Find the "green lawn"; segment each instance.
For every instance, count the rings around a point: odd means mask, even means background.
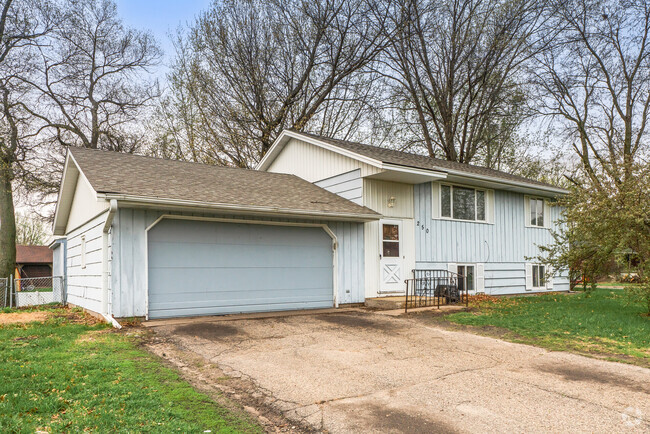
[[[262,432],[261,428],[242,412],[233,412],[219,406],[207,396],[196,391],[173,371],[165,366],[154,356],[139,348],[133,338],[124,333],[117,333],[102,324],[93,325],[79,320],[80,314],[64,310],[55,311],[46,322],[0,326],[0,432],[33,432],[40,430],[55,432],[116,432],[205,432]]]
[[[601,355],[610,359],[625,361],[645,366],[650,366],[650,317],[642,316],[643,308],[633,305],[628,305],[624,292],[620,290],[596,289],[589,298],[583,294],[545,294],[537,296],[502,298],[480,301],[469,311],[447,315],[441,320],[474,327],[494,333],[493,327],[499,327],[500,336],[509,340],[537,345],[554,350],[564,350]]]

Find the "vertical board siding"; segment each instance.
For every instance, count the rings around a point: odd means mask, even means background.
[[[269,221],[327,224],[338,239],[337,256],[338,271],[337,276],[339,304],[364,302],[363,224],[350,222],[302,221],[286,219],[240,216],[214,215],[199,213],[168,212],[161,210],[149,210],[120,208],[113,223],[113,242],[112,281],[113,315],[118,317],[145,316],[147,312],[146,301],[146,253],[147,249],[146,228],[156,221],[161,215],[177,215],[198,217]]]
[[[314,182],[344,173],[359,169],[361,170],[361,176],[365,176],[379,172],[381,170],[367,164],[354,159],[303,141],[292,138],[280,153],[266,170],[267,172],[284,173],[289,173],[300,177],[310,182]]]
[[[363,180],[361,177],[361,170],[357,169],[352,171],[321,180],[314,183],[316,185],[353,202],[359,205],[363,205]]]
[[[107,214],[102,214],[67,235],[67,299],[69,303],[97,312],[101,312],[102,298],[102,274],[103,270],[102,251],[102,242],[103,227]],[[81,236],[85,236],[86,244],[86,268],[81,267]]]
[[[371,179],[364,179],[363,190],[363,205],[364,205],[386,217],[405,218],[414,218],[414,185]],[[392,196],[396,199],[393,207],[388,207],[388,201]]]
[[[550,244],[553,240],[549,229],[525,227],[524,194],[500,190],[494,191],[494,224],[443,220],[432,218],[432,183],[414,185],[414,192],[416,255],[416,268],[421,269],[431,268],[447,269],[447,263],[485,263],[485,283],[486,293],[497,294],[519,293],[525,291],[525,264],[528,258],[537,256],[540,252],[538,246]],[[569,283],[566,271],[554,278],[553,290],[569,290]],[[560,217],[560,208],[550,207],[551,221],[555,222]]]

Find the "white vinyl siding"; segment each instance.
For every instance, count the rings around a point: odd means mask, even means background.
[[[353,202],[359,205],[363,205],[363,181],[360,169],[348,172],[321,180],[313,183],[316,185]]]
[[[102,232],[106,217],[105,213],[67,234],[67,299],[69,303],[96,312],[102,312],[102,273],[103,269],[102,260]]]
[[[307,142],[292,138],[266,170],[268,172],[293,174],[310,182],[314,182],[355,170],[360,169],[362,177],[378,173],[382,170],[373,166]]]

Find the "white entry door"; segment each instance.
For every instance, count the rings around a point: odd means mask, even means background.
[[[402,230],[402,226],[401,221],[393,220],[380,220],[380,293],[385,294],[404,293],[405,286],[404,282],[403,261]]]

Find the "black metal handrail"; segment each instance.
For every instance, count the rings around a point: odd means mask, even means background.
[[[405,313],[409,308],[437,306],[455,304],[463,304],[468,305],[469,297],[467,286],[467,277],[447,270],[413,270],[414,278],[405,280],[406,288],[406,292]]]

